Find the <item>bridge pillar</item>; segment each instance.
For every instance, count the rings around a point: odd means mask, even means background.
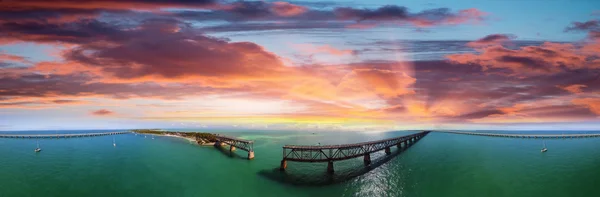
[[[253,151],[249,151],[248,154],[248,159],[250,160],[254,159],[254,152]]]
[[[285,170],[287,167],[287,162],[284,158],[282,161],[281,159],[280,170],[281,171],[285,171]]]
[[[236,150],[235,146],[231,145],[230,146],[230,152],[232,152]]]
[[[333,161],[328,161],[327,171],[329,174],[333,174],[334,172],[334,170]]]
[[[399,150],[402,149],[402,145],[401,144],[403,143],[399,143],[396,145]]]
[[[390,147],[386,147],[385,149],[385,153],[388,155],[392,154],[391,153]]]
[[[364,160],[363,158],[364,162],[364,165],[367,166],[371,164],[371,160],[370,155],[369,153],[365,153],[364,156]]]
[[[222,146],[222,142],[220,141],[216,141],[214,144],[215,147],[219,147]]]

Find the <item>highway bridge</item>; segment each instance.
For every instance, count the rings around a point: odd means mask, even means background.
[[[600,137],[600,133],[578,134],[506,134],[500,133],[474,132],[452,131],[436,131],[434,132],[451,133],[455,134],[472,135],[482,136],[497,137],[518,138],[581,138]]]
[[[0,138],[67,138],[86,137],[91,137],[100,136],[113,135],[126,134],[131,132],[129,131],[121,131],[119,132],[114,132],[94,133],[87,133],[67,134],[0,134]]]

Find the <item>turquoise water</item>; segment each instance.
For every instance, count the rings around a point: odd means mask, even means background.
[[[114,136],[118,146],[112,147],[113,136],[64,139],[39,139],[43,152],[35,153],[36,140],[24,139],[0,139],[0,197],[43,196],[246,196],[420,196],[428,197],[449,196],[511,196],[595,196],[600,183],[600,138],[546,140],[549,152],[541,153],[542,141],[531,139],[498,138],[440,133],[431,133],[406,150],[400,152],[393,147],[393,156],[385,156],[384,152],[373,153],[374,168],[363,168],[361,158],[335,163],[336,172],[334,176],[326,175],[326,163],[300,163],[288,162],[288,169],[284,173],[277,171],[282,155],[282,146],[286,144],[303,144],[308,145],[350,143],[381,139],[415,133],[402,131],[381,133],[335,132],[319,132],[315,134],[304,132],[246,131],[230,131],[222,133],[255,141],[256,158],[250,161],[245,159],[247,153],[238,149],[233,156],[213,147],[201,147],[179,138],[166,137],[146,138],[130,134]],[[554,133],[550,132],[528,132],[533,133]],[[74,131],[79,132],[99,132],[95,131]],[[33,131],[24,133],[40,133]]]

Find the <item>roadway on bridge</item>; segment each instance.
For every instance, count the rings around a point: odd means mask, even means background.
[[[495,137],[520,138],[583,138],[596,137],[600,137],[600,133],[578,134],[512,134],[494,133],[474,132],[452,131],[436,131],[434,132],[449,133],[455,134],[472,135],[484,136]]]
[[[0,138],[62,138],[83,137],[91,137],[98,136],[115,135],[131,133],[130,131],[125,131],[121,132],[113,132],[93,133],[87,133],[67,134],[0,134]]]

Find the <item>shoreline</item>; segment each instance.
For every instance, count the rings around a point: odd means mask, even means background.
[[[189,142],[193,142],[198,145],[201,146],[214,146],[215,142],[203,143],[201,144],[196,141],[196,139],[182,136],[170,134],[151,134],[139,133],[137,134],[150,135],[160,136],[173,137],[183,139],[185,139],[189,141]]]

